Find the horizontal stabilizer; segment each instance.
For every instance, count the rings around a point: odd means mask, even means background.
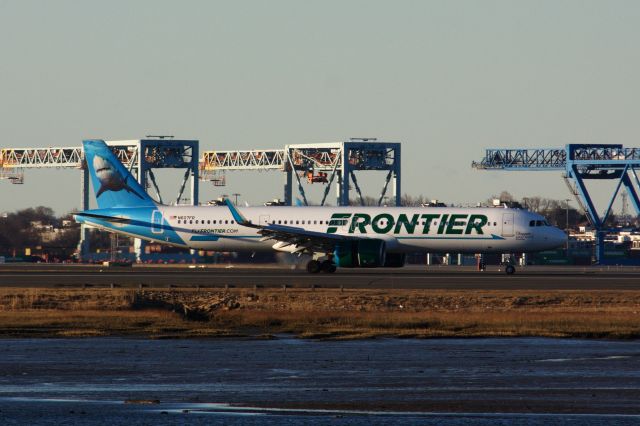
[[[99,219],[104,220],[110,222],[122,224],[127,224],[131,223],[131,218],[118,217],[103,215],[88,213],[84,212],[74,213],[74,216],[87,217]]]

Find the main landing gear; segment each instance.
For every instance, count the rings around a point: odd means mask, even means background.
[[[503,254],[502,256],[502,260],[505,266],[505,273],[508,275],[513,275],[516,271],[516,267],[514,262],[515,260],[513,254]]]
[[[317,273],[321,272],[328,273],[334,273],[337,268],[335,264],[330,260],[320,261],[314,260],[310,260],[307,264],[306,268],[309,273]]]

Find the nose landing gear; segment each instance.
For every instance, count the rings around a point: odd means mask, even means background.
[[[506,265],[505,269],[505,273],[508,275],[513,275],[516,271],[516,270],[515,266],[511,265]]]

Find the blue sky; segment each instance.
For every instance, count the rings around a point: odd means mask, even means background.
[[[473,171],[470,166],[489,147],[561,147],[568,143],[617,143],[638,147],[640,52],[640,2],[631,1],[383,1],[225,1],[0,1],[0,147],[79,145],[83,138],[134,139],[149,134],[168,134],[201,140],[201,149],[279,148],[290,143],[324,142],[366,136],[403,142],[403,192],[471,205],[505,189],[519,197],[537,195],[563,199],[569,195],[558,173],[502,173]],[[0,211],[47,204],[61,214],[79,206],[79,183],[77,170],[27,171],[24,186],[0,182]],[[228,174],[228,186],[222,190],[203,183],[202,200],[226,193],[241,192],[241,199],[255,204],[281,195],[283,175],[275,173]],[[366,192],[375,196],[382,186],[383,175],[363,178]],[[167,195],[176,192],[178,174],[162,176]],[[606,192],[603,187],[596,191],[601,200]],[[310,191],[319,195],[321,186]]]

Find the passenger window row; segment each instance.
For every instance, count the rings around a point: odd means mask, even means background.
[[[190,220],[186,220],[178,219],[176,223],[181,224],[235,224],[235,220],[206,220],[202,219]],[[303,224],[312,225],[324,224],[325,221],[321,220],[296,220],[295,223],[296,225]],[[270,223],[273,224],[294,224],[294,220],[271,220]],[[329,223],[329,221],[326,222]]]
[[[293,225],[294,224],[298,225],[300,224],[305,225],[303,224],[311,225],[311,224],[315,225],[320,224],[320,225],[325,224],[323,220],[317,221],[319,220],[297,220],[296,219],[295,224],[293,220],[271,220],[271,224],[289,224]],[[327,224],[329,224],[329,221],[327,221]]]
[[[179,224],[210,224],[229,224],[229,223],[233,224],[236,222],[233,220],[203,220],[197,220],[199,219],[193,220],[180,220],[180,219],[176,222]]]
[[[271,220],[270,224],[275,224],[294,225],[292,224],[301,225],[312,225],[323,225],[325,221],[321,220],[294,220],[282,220]],[[234,220],[203,220],[186,220],[178,219],[177,224],[208,224],[206,225],[215,224],[235,224]],[[329,225],[338,226],[345,226],[348,222],[345,220],[334,220],[325,222]],[[551,226],[544,220],[544,225],[540,224],[536,224],[536,222],[543,223],[543,221],[531,221],[529,226]],[[465,224],[465,222],[455,222],[453,226],[461,226]],[[381,221],[379,226],[384,226],[388,223],[385,221]],[[437,226],[439,221],[432,221],[433,226]],[[426,225],[426,221],[422,221],[422,225]],[[493,222],[493,226],[497,226],[497,222]],[[491,227],[491,221],[487,224]]]

